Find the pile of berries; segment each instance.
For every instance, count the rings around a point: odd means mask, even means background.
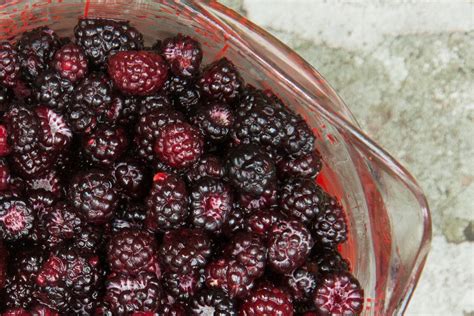
[[[16,43],[0,42],[0,315],[7,315],[307,315],[359,315],[363,308],[364,295],[360,283],[351,275],[348,262],[338,253],[337,247],[347,239],[347,223],[342,205],[315,182],[322,167],[322,158],[314,147],[315,137],[304,119],[286,106],[271,92],[246,85],[236,66],[225,57],[201,67],[203,55],[200,42],[182,34],[161,40],[151,47],[146,47],[141,33],[127,22],[103,19],[81,19],[74,30],[74,38],[61,38],[46,26],[23,33]]]

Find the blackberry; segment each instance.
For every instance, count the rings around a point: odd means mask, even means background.
[[[0,42],[0,84],[6,87],[10,87],[14,86],[19,76],[20,70],[20,65],[17,51],[15,49],[10,43],[6,42]]]
[[[129,315],[135,312],[156,312],[159,307],[162,290],[160,283],[154,274],[148,273],[142,273],[136,276],[132,276],[120,274],[111,274],[106,281],[106,291],[104,299],[105,304],[109,308],[113,315]]]
[[[199,80],[199,86],[204,96],[212,100],[221,101],[227,103],[231,103],[239,98],[244,82],[235,66],[227,58],[223,58],[212,63],[205,68]]]
[[[320,272],[324,273],[328,273],[342,271],[349,271],[350,265],[348,261],[342,257],[336,249],[328,247],[314,247],[311,256],[318,266]]]
[[[246,296],[252,288],[254,279],[250,275],[250,273],[245,266],[238,261],[233,259],[219,259],[210,263],[206,266],[205,273],[206,285],[210,288],[216,288],[222,290],[231,298],[242,298]]]
[[[196,269],[203,268],[206,264],[211,254],[211,241],[204,231],[197,229],[182,228],[175,230],[166,232],[163,238],[162,244],[159,250],[159,254],[165,271],[186,274]]]
[[[287,114],[287,109],[274,103],[271,99],[264,95],[262,91],[254,89],[248,89],[247,93],[235,111],[235,123],[233,127],[232,136],[234,143],[241,144],[255,144],[263,146],[271,146],[277,148],[281,145],[285,136],[285,126]]]
[[[159,310],[158,311],[158,315],[163,316],[186,316],[187,314],[186,306],[181,303],[176,301],[172,296],[165,293],[161,301]],[[145,316],[147,315],[142,315]]]
[[[172,107],[170,98],[166,94],[160,93],[162,94],[157,94],[140,98],[139,103],[139,115],[142,116],[149,112],[156,110],[171,110]]]
[[[246,316],[270,315],[293,316],[293,305],[289,296],[289,295],[279,288],[273,287],[264,287],[255,290],[246,298],[240,308],[239,315]]]
[[[136,95],[151,95],[159,90],[163,86],[168,74],[168,67],[166,63],[160,55],[149,51],[126,51],[119,52],[109,58],[108,65],[108,72],[114,83],[115,87],[125,94]]]
[[[236,306],[235,302],[226,295],[223,291],[216,289],[204,289],[197,293],[193,298],[190,304],[189,309],[189,314],[195,316],[204,315],[237,316]]]
[[[84,225],[82,229],[77,232],[73,241],[72,246],[79,251],[89,254],[94,254],[98,252],[101,245],[103,241],[103,231],[101,227],[97,226],[88,225]]]
[[[258,196],[255,196],[251,194],[245,193],[241,193],[239,196],[239,204],[246,212],[251,213],[256,212],[254,211],[269,209],[276,206],[277,198],[277,194],[276,185],[270,185],[270,187],[264,190],[262,194]]]
[[[322,167],[322,160],[321,155],[316,150],[311,153],[294,158],[288,157],[280,160],[277,164],[278,175],[283,179],[294,178],[313,178],[317,176],[320,171]]]
[[[238,206],[234,205],[232,210],[223,225],[221,229],[222,234],[226,237],[229,238],[233,236],[236,232],[243,231],[245,230],[245,215],[243,211]]]
[[[273,225],[269,241],[268,262],[271,268],[278,273],[288,273],[303,264],[309,253],[313,245],[313,240],[310,233],[303,224],[297,221],[280,221]]]
[[[72,43],[68,43],[60,48],[54,55],[53,63],[53,67],[56,72],[63,78],[68,80],[73,83],[83,78],[87,74],[88,70],[88,64],[87,59],[81,47]]]
[[[162,282],[164,287],[168,293],[178,300],[186,302],[187,301],[194,296],[197,291],[202,287],[204,281],[199,271],[193,271],[187,274],[179,273],[167,272],[163,274]]]
[[[23,153],[31,151],[35,146],[38,140],[40,132],[40,125],[35,113],[31,110],[24,107],[12,107],[4,116],[4,121],[6,125],[9,144],[14,152]]]
[[[73,131],[80,134],[84,133],[86,134],[91,132],[97,125],[97,120],[96,113],[94,109],[85,104],[79,103],[73,103],[67,110],[67,115],[68,123]]]
[[[199,161],[195,164],[187,171],[185,175],[186,179],[189,183],[193,183],[197,182],[202,179],[207,177],[217,179],[222,179],[225,173],[225,169],[223,163],[219,157],[214,155],[203,155]]]
[[[311,224],[311,229],[313,237],[317,243],[329,246],[335,246],[347,240],[347,227],[344,209],[343,209],[341,205],[336,199],[331,197],[325,203],[321,211],[313,220]]]
[[[280,221],[285,219],[282,213],[278,212],[274,210],[260,210],[254,212],[248,216],[245,220],[245,230],[256,234],[260,236],[266,241],[271,235],[273,225]]]
[[[293,114],[287,121],[286,126],[286,134],[283,140],[282,146],[285,152],[289,155],[296,157],[300,157],[309,154],[314,151],[314,147],[315,137],[311,129],[303,118],[298,115]]]
[[[193,84],[181,90],[175,92],[173,95],[174,104],[181,109],[187,113],[193,113],[196,108],[201,104],[201,93],[199,88],[197,85]]]
[[[115,181],[118,190],[122,193],[130,197],[134,198],[138,198],[144,196],[149,181],[148,176],[147,178],[148,173],[145,167],[137,161],[127,159],[125,160],[116,162],[113,166],[111,173]]]
[[[30,305],[34,302],[33,293],[35,292],[36,288],[35,284],[26,279],[23,278],[19,275],[11,275],[7,277],[5,287],[5,301],[4,303],[7,308],[23,308],[28,309]]]
[[[73,95],[73,102],[84,104],[91,108],[95,110],[104,105],[111,103],[112,99],[112,86],[110,80],[104,75],[100,73],[92,73],[80,81],[78,85],[75,87]]]
[[[272,160],[265,155],[258,147],[251,145],[246,146],[240,146],[230,151],[227,158],[226,165],[227,174],[232,184],[241,192],[252,194],[257,196],[263,194],[264,191],[276,182],[276,175],[275,166]]]
[[[128,139],[124,129],[119,127],[109,127],[100,125],[93,131],[84,138],[83,145],[84,151],[88,159],[94,163],[104,166],[109,166],[121,156],[126,150],[128,146]]]
[[[313,295],[313,301],[320,315],[358,315],[362,312],[364,299],[364,292],[359,283],[349,272],[336,272],[335,273],[327,274],[322,277]]]
[[[109,123],[117,125],[128,126],[133,126],[136,122],[138,115],[140,104],[140,100],[133,96],[123,96],[117,94],[113,96],[111,103],[101,105],[97,110],[101,121],[105,123]]]
[[[0,291],[5,285],[7,275],[8,253],[8,251],[2,240],[0,240]]]
[[[16,172],[21,176],[28,179],[38,177],[44,174],[51,169],[54,163],[54,155],[46,150],[40,147],[36,147],[26,152],[20,153],[15,153],[11,155],[10,161],[12,169]]]
[[[173,228],[177,228],[184,225],[189,213],[188,193],[184,182],[179,176],[163,173],[157,173],[154,177],[154,181],[150,192],[146,200],[147,212],[147,217],[146,222],[148,228],[154,231],[158,230],[165,231]]]
[[[157,157],[163,162],[172,167],[179,168],[185,168],[190,166],[198,160],[202,154],[203,150],[203,141],[198,132],[194,127],[186,123],[175,123],[164,126],[156,140],[153,149]]]
[[[199,70],[203,55],[200,43],[188,36],[184,36],[179,33],[177,36],[164,39],[160,46],[160,52],[166,60],[170,66],[170,70],[177,76],[194,76]]]
[[[72,141],[72,132],[65,118],[62,114],[60,114],[45,106],[37,106],[35,109],[35,113],[38,119],[40,130],[39,140],[42,146],[55,152],[61,152],[68,148],[69,145]]]
[[[172,97],[179,93],[189,89],[194,85],[195,81],[193,78],[178,76],[171,74],[166,80],[162,89],[163,92],[171,97]]]
[[[262,241],[259,236],[251,233],[241,232],[233,236],[229,244],[224,251],[225,257],[233,258],[245,266],[248,271],[249,276],[252,278],[257,278],[263,275],[267,258],[267,250],[265,245]]]
[[[71,81],[62,77],[58,73],[51,71],[45,71],[36,78],[34,90],[36,100],[40,103],[47,106],[55,109],[59,109],[61,107],[59,103],[61,98],[64,94],[68,94],[73,91],[74,87]]]
[[[9,188],[10,180],[10,169],[6,161],[5,160],[0,158],[0,191],[3,191],[8,189]]]
[[[232,209],[232,193],[229,186],[223,182],[215,179],[205,178],[194,184],[190,194],[190,201],[192,210],[191,215],[192,224],[196,227],[204,229],[211,232],[217,232],[222,226]]]
[[[49,235],[48,242],[48,246],[51,248],[64,241],[69,240],[73,238],[82,230],[83,222],[77,211],[69,205],[63,202],[59,202],[52,208],[50,212],[45,215],[45,219],[46,229]]]
[[[229,134],[234,122],[234,117],[230,106],[222,103],[213,103],[203,106],[201,106],[191,120],[193,124],[197,126],[204,137],[208,140],[214,142],[221,142],[225,140]]]
[[[288,288],[292,296],[294,301],[301,302],[306,302],[310,300],[313,293],[318,283],[319,271],[318,266],[315,262],[307,261],[304,265],[287,274],[282,277],[283,284]]]
[[[135,131],[135,143],[138,149],[138,155],[148,161],[153,161],[155,157],[153,149],[155,142],[164,126],[174,123],[180,122],[184,122],[184,118],[182,114],[178,112],[162,109],[164,110],[154,110],[140,116]]]
[[[308,223],[320,214],[326,195],[322,188],[315,183],[313,179],[290,179],[280,188],[279,197],[279,204],[281,208],[288,216],[296,218],[304,223]]]
[[[141,231],[129,229],[125,229],[113,235],[107,246],[107,261],[112,271],[117,273],[121,273],[129,275],[135,275],[144,272],[152,272],[158,275],[160,274],[156,253],[157,251],[157,246],[156,241],[153,235],[149,233]]]
[[[19,239],[23,237],[27,237],[32,229],[34,218],[34,212],[25,202],[19,199],[9,199],[0,201],[0,237],[5,240],[12,241]]]
[[[11,151],[11,146],[10,146],[8,141],[9,137],[9,132],[6,126],[4,125],[0,125],[0,157],[3,157],[8,155]]]
[[[118,196],[113,185],[113,178],[99,171],[80,172],[73,178],[69,187],[69,198],[74,207],[76,207],[88,222],[95,224],[102,224],[108,221],[113,215],[118,203]]]
[[[23,76],[29,80],[33,80],[40,74],[49,67],[49,64],[60,45],[59,39],[55,32],[47,27],[39,27],[27,32],[23,33],[16,45],[16,49],[19,55],[20,63]]]
[[[125,21],[117,21],[109,19],[96,18],[94,19],[80,19],[74,30],[74,34],[76,39],[76,43],[84,49],[84,53],[94,65],[101,65],[105,63],[109,55],[119,51],[134,50],[138,50],[143,48],[143,35]]]

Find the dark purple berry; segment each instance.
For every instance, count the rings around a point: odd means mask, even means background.
[[[215,142],[220,142],[225,141],[234,123],[234,117],[231,108],[227,105],[223,103],[212,103],[199,107],[192,119],[193,124],[197,126],[202,134],[207,140]]]
[[[236,303],[226,295],[222,290],[216,289],[204,289],[197,293],[193,298],[190,304],[189,311],[189,315],[195,316],[208,315],[231,316],[237,316]]]
[[[289,295],[279,288],[273,287],[263,287],[253,291],[244,301],[239,311],[239,315],[244,316],[276,315],[283,316],[293,316],[293,305],[289,296]]]
[[[63,106],[60,103],[63,96],[72,92],[74,87],[71,81],[60,76],[59,74],[52,71],[45,71],[38,76],[35,81],[35,86],[34,90],[36,99],[39,103],[54,109],[59,109]]]
[[[277,164],[278,175],[283,179],[294,178],[313,178],[317,176],[322,167],[322,159],[320,154],[316,151],[309,154],[294,158],[288,157],[280,160]]]
[[[321,211],[313,220],[311,224],[311,229],[313,237],[317,243],[329,246],[335,246],[347,240],[347,227],[344,209],[340,203],[336,199],[331,197],[324,204]]]
[[[239,98],[244,82],[235,66],[226,57],[212,63],[205,68],[199,80],[199,85],[204,96],[212,100],[218,101],[222,101],[227,103],[235,101]]]
[[[14,86],[19,76],[20,70],[20,66],[18,54],[14,47],[10,43],[6,42],[0,42],[0,84],[6,87],[10,87]]]
[[[161,53],[164,57],[170,66],[170,69],[174,75],[181,76],[194,76],[199,70],[203,55],[200,43],[188,36],[178,35],[174,37],[167,38],[161,43],[160,48]]]
[[[124,154],[128,146],[128,139],[124,129],[120,127],[108,127],[99,125],[96,129],[85,137],[83,143],[84,150],[87,157],[89,159],[94,163],[104,166],[108,166],[110,165]]]
[[[267,248],[258,235],[245,232],[241,232],[234,235],[224,251],[224,255],[230,258],[233,258],[245,266],[251,278],[257,278],[263,275],[267,258]]]
[[[83,78],[87,74],[88,70],[88,64],[87,59],[81,47],[72,43],[68,43],[62,47],[55,53],[53,61],[53,67],[58,74],[63,78],[68,80],[73,83]]]
[[[34,213],[30,206],[23,201],[18,199],[9,199],[0,201],[0,237],[5,240],[13,241],[23,237],[27,237],[32,230],[34,218]]]
[[[210,288],[216,288],[223,291],[232,298],[241,298],[246,296],[252,288],[254,279],[250,274],[245,265],[234,259],[219,259],[208,264],[205,271],[206,285]]]

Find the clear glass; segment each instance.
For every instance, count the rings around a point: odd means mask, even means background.
[[[340,248],[351,262],[352,268],[365,290],[366,296],[364,315],[386,315],[403,314],[421,273],[429,249],[431,237],[431,222],[427,202],[421,190],[411,175],[387,153],[373,142],[361,131],[349,110],[321,75],[299,56],[272,36],[239,15],[214,1],[86,0],[46,0],[12,1],[0,1],[0,39],[12,40],[24,31],[47,24],[62,36],[71,36],[78,17],[106,17],[128,20],[144,33],[146,41],[150,44],[155,39],[179,32],[196,37],[203,44],[206,62],[225,55],[241,68],[247,82],[259,87],[272,89],[291,107],[305,117],[317,136],[317,145],[325,159],[324,171],[317,181],[341,199],[348,212],[350,231],[349,241]]]

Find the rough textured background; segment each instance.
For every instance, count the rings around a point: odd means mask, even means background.
[[[474,2],[466,0],[408,1],[367,0],[363,1],[277,0],[221,0],[280,39],[295,50],[320,71],[347,103],[365,131],[411,171],[425,191],[432,211],[434,230],[432,250],[422,277],[407,313],[411,315],[474,315],[474,99]]]

